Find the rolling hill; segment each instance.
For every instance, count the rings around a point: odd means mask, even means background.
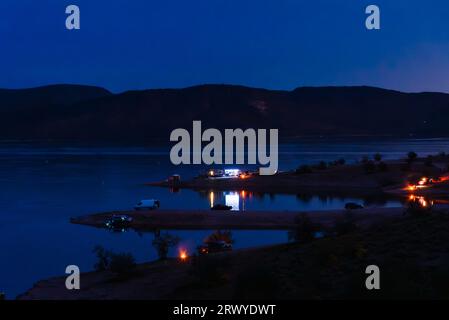
[[[203,127],[226,128],[279,128],[281,136],[325,135],[408,135],[449,136],[449,94],[437,93],[406,93],[372,87],[301,87],[291,91],[279,91],[228,85],[203,85],[180,89],[167,89],[132,91],[112,95],[108,90],[96,87],[68,85],[57,85],[37,88],[13,90],[0,89],[0,139],[60,139],[126,141],[142,141],[155,138],[167,139],[171,130],[180,127],[190,129],[193,120],[202,120]]]

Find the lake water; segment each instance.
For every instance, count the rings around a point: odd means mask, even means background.
[[[77,264],[83,272],[92,270],[96,259],[92,251],[97,244],[117,252],[131,252],[138,262],[149,261],[158,257],[152,245],[153,233],[139,234],[135,232],[116,233],[69,223],[69,217],[110,210],[129,209],[139,200],[149,198],[161,199],[162,208],[209,208],[212,201],[231,204],[237,211],[232,214],[244,214],[244,210],[293,210],[300,211],[343,208],[345,202],[364,200],[311,196],[249,194],[245,190],[201,194],[188,190],[172,193],[167,189],[147,187],[142,183],[164,179],[170,174],[177,173],[184,179],[195,176],[203,168],[199,166],[175,167],[169,163],[168,147],[133,147],[24,143],[2,142],[0,146],[0,292],[5,292],[10,299],[30,288],[34,282],[44,278],[64,274],[66,265]],[[280,170],[291,169],[303,164],[345,158],[349,163],[379,151],[387,159],[396,159],[413,150],[420,155],[449,151],[449,139],[426,139],[372,140],[366,139],[336,140],[316,139],[286,143],[280,146]],[[287,242],[287,231],[241,231],[232,231],[235,242],[234,248],[239,248]],[[181,238],[181,245],[192,252],[212,230],[169,232]],[[374,205],[398,206],[401,202],[395,201],[368,203]],[[175,255],[178,249],[174,247],[169,254]]]

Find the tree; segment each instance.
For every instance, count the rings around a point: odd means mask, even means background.
[[[290,241],[301,242],[309,242],[315,238],[315,233],[319,231],[320,226],[312,222],[307,214],[303,213],[295,218],[295,228],[288,232],[288,237]]]
[[[410,163],[416,160],[417,156],[417,155],[414,151],[410,151],[412,152],[409,152],[407,156],[408,156],[408,160]]]
[[[132,254],[128,253],[114,253],[108,250],[106,250],[101,246],[96,246],[93,251],[96,255],[98,260],[94,266],[95,271],[104,271],[108,270],[114,273],[119,277],[132,274],[136,266],[135,260]]]
[[[320,161],[317,167],[317,169],[322,170],[324,170],[328,168],[328,166],[326,162],[324,161]]]
[[[166,259],[168,254],[169,248],[178,244],[180,240],[177,236],[173,236],[167,233],[163,233],[165,234],[156,235],[156,236],[152,243],[153,245],[156,249],[160,260],[164,260]]]
[[[382,159],[382,155],[380,153],[376,153],[374,156],[374,160],[377,162],[380,162]]]
[[[95,265],[94,264],[94,269],[97,271],[104,271],[108,269],[110,261],[110,252],[106,250],[101,246],[96,246],[93,251],[97,257],[97,261]]]
[[[208,242],[216,242],[223,241],[230,244],[234,243],[234,238],[233,240],[232,232],[228,230],[223,231],[219,230],[217,230],[208,236],[205,240],[206,244]]]

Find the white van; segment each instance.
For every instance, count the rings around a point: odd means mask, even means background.
[[[160,200],[150,199],[148,200],[142,200],[138,203],[136,205],[134,208],[136,209],[134,210],[149,210],[158,209],[160,206]]]

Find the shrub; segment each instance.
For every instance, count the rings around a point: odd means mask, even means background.
[[[153,245],[156,249],[160,260],[164,260],[167,259],[169,248],[178,244],[180,239],[167,233],[164,233],[164,234],[156,236],[152,243]]]
[[[307,214],[303,213],[295,218],[295,224],[294,229],[288,232],[288,237],[290,241],[301,242],[309,242],[315,238],[315,233],[320,230],[320,226],[312,222]]]
[[[328,166],[326,162],[324,161],[320,161],[317,166],[317,169],[322,170],[324,170],[328,168]]]
[[[223,241],[227,243],[234,243],[232,232],[228,230],[223,231],[219,230],[217,230],[208,236],[205,240],[205,242],[212,242]]]
[[[110,261],[110,252],[106,250],[101,246],[96,246],[93,251],[98,259],[95,265],[94,264],[94,269],[97,271],[104,271],[108,269]]]
[[[380,162],[382,159],[382,155],[380,153],[376,153],[374,156],[374,160],[377,162]]]
[[[346,161],[344,158],[341,158],[337,160],[338,165],[345,165]]]
[[[110,251],[106,250],[100,246],[96,246],[93,251],[97,255],[98,260],[94,266],[95,271],[104,271],[108,270],[114,273],[120,277],[131,274],[135,269],[136,265],[134,257],[129,253],[114,253]]]
[[[407,156],[409,164],[410,163],[411,163],[416,160],[417,156],[418,155],[414,152],[413,151],[409,152]]]
[[[312,168],[310,166],[306,165],[301,165],[301,166],[297,168],[295,172],[297,173],[295,174],[305,174],[312,173]]]

